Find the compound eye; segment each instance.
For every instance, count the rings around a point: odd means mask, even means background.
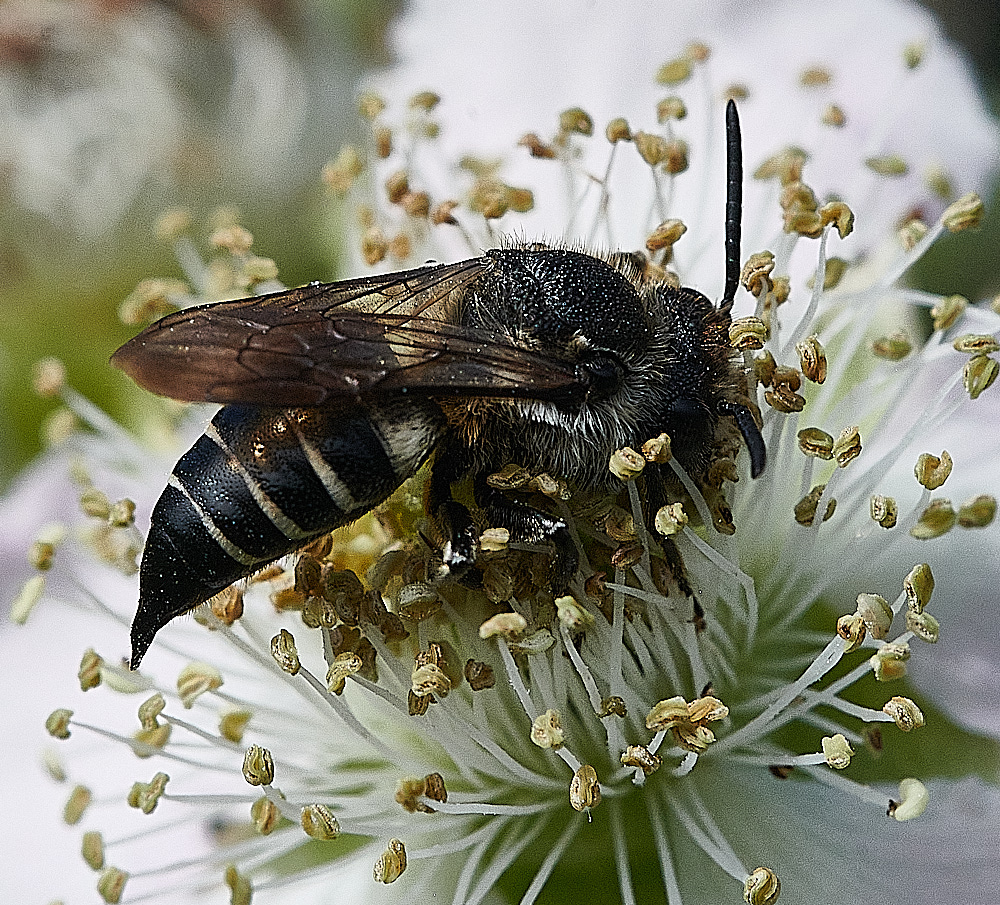
[[[623,376],[623,369],[619,362],[609,354],[603,353],[596,353],[578,362],[577,370],[578,378],[588,386],[589,393],[603,398],[611,395],[620,387]]]

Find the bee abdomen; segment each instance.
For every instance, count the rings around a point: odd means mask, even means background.
[[[433,449],[446,424],[438,405],[422,399],[369,408],[276,410],[234,405],[221,408],[206,432],[178,462],[153,512],[140,570],[140,601],[132,627],[132,668],[136,668],[158,629],[241,578],[326,532],[352,521],[385,500],[404,480],[414,474]]]

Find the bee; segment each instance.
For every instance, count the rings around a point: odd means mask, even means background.
[[[614,491],[623,485],[607,468],[611,453],[667,432],[676,460],[696,481],[704,478],[734,423],[749,450],[751,475],[762,473],[767,454],[727,332],[739,274],[742,163],[738,113],[731,100],[727,108],[726,282],[718,307],[699,292],[645,278],[637,254],[596,255],[565,247],[507,244],[469,260],[332,283],[315,283],[274,294],[189,308],[164,317],[119,349],[111,361],[146,389],[178,400],[223,403],[203,435],[177,463],[153,511],[141,563],[139,604],[131,629],[131,668],[137,668],[156,634],[166,623],[267,564],[373,509],[430,460],[425,502],[428,517],[442,539],[440,554],[445,569],[461,576],[475,564],[480,525],[507,528],[512,542],[553,542],[552,590],[564,589],[577,570],[577,554],[565,520],[494,488],[486,479],[509,463],[559,476],[583,491]],[[666,501],[673,479],[668,468],[646,468],[648,502]],[[455,484],[471,483],[472,507],[453,498]]]

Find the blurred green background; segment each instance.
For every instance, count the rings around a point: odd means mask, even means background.
[[[142,394],[107,363],[110,353],[138,329],[121,324],[116,309],[141,279],[157,276],[183,277],[171,246],[154,237],[154,222],[168,207],[187,207],[200,227],[218,205],[232,205],[255,238],[253,251],[279,261],[279,279],[290,286],[337,273],[337,207],[325,193],[319,172],[356,127],[356,84],[363,70],[386,64],[385,29],[398,4],[353,0],[73,0],[50,4],[26,0],[0,3],[0,490],[42,447],[45,420],[59,403],[37,398],[32,387],[32,364],[41,357],[56,356],[66,364],[70,385],[121,417],[141,403]]]
[[[356,82],[362,71],[387,63],[385,33],[398,4],[335,0],[75,0],[52,4],[0,1],[0,491],[42,447],[43,424],[58,403],[33,394],[32,362],[49,355],[64,360],[71,385],[121,418],[149,398],[106,364],[111,352],[136,331],[117,320],[117,307],[144,277],[182,275],[171,248],[155,239],[152,225],[166,208],[185,205],[201,223],[218,204],[234,205],[255,239],[254,251],[277,260],[280,280],[288,286],[337,275],[337,207],[326,195],[318,174],[355,127]],[[978,67],[994,110],[998,109],[997,61],[1000,57],[1000,4],[931,1],[952,37],[966,46]],[[923,261],[917,280],[928,288],[980,297],[1000,288],[983,282],[983,271],[997,273],[1000,198],[993,198],[987,225],[973,240],[983,268],[972,274],[950,259],[947,240]],[[963,237],[963,253],[968,261],[969,238]]]

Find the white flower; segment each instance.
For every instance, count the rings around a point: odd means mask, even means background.
[[[388,901],[433,895],[459,902],[586,896],[595,900],[706,902],[765,901],[776,873],[787,901],[976,901],[990,885],[998,801],[988,765],[952,710],[935,707],[922,727],[920,683],[885,683],[912,664],[935,660],[933,614],[947,639],[968,589],[987,588],[998,544],[986,497],[959,517],[969,526],[937,530],[951,488],[988,495],[999,445],[994,388],[969,400],[993,356],[953,348],[989,344],[1000,324],[988,303],[969,306],[905,288],[901,278],[996,163],[997,129],[983,118],[961,67],[928,21],[901,4],[856,5],[819,23],[815,7],[789,3],[754,21],[731,5],[659,22],[645,3],[604,15],[582,5],[575,16],[513,3],[488,7],[469,32],[419,6],[404,26],[404,62],[384,81],[391,106],[371,122],[375,138],[414,89],[440,87],[441,107],[426,103],[392,132],[397,155],[362,176],[349,197],[370,196],[363,252],[415,259],[472,254],[500,233],[639,249],[660,221],[678,217],[687,227],[668,262],[682,282],[718,299],[723,278],[723,96],[739,83],[747,175],[789,145],[808,152],[798,187],[795,159],[781,158],[785,182],[747,179],[742,259],[769,249],[775,268],[737,298],[737,315],[759,314],[770,326],[766,348],[784,369],[775,381],[762,354],[745,353],[757,377],[770,463],[762,478],[724,484],[736,533],[687,526],[684,521],[724,522],[724,499],[692,488],[687,514],[672,508],[657,524],[674,534],[698,602],[669,588],[641,530],[618,568],[557,602],[513,588],[501,536],[491,536],[484,588],[517,611],[496,620],[483,592],[414,582],[405,546],[377,559],[389,538],[368,519],[340,534],[322,569],[362,573],[405,620],[377,611],[320,629],[325,609],[283,580],[248,587],[242,618],[227,597],[199,615],[164,628],[138,675],[85,653],[82,676],[132,694],[99,712],[91,691],[69,718],[68,770],[96,793],[85,827],[105,829],[106,863],[130,872],[124,895],[178,897],[227,880],[238,902],[251,881],[256,902],[288,896]],[[89,609],[75,647],[122,653],[136,595],[126,573],[135,527],[87,495],[98,537],[57,543],[53,578],[68,571]],[[97,485],[138,499],[141,525],[170,463],[150,475],[148,454],[73,396],[67,399],[98,433],[78,440]],[[828,224],[816,239],[783,230],[780,200],[809,199],[804,185],[850,204],[857,224],[845,240]],[[633,141],[607,142],[601,130],[616,115],[638,130],[686,141],[689,167],[674,177],[641,161]],[[555,159],[530,159],[464,178],[479,200],[466,203],[451,164],[460,154],[504,151],[533,130]],[[433,225],[384,202],[383,182],[405,164],[409,190],[462,201],[456,225]],[[629,483],[617,520],[576,520],[589,558],[606,560],[605,540],[630,546],[629,516],[643,523],[637,484]],[[933,153],[951,180],[951,198],[938,198],[922,179],[944,116],[956,148],[939,141]],[[523,185],[535,192],[532,212],[483,220],[467,204],[524,202]],[[557,113],[579,103],[594,120],[594,138],[556,127]],[[406,540],[419,507],[404,494],[393,506],[389,529]],[[669,93],[683,98],[689,116],[657,125],[655,103]],[[653,85],[660,64],[680,58],[693,74],[670,87]],[[360,600],[344,576],[326,600],[341,616]],[[934,309],[936,325],[926,342],[912,308]],[[918,209],[929,226],[924,239],[912,221],[897,235],[901,215]],[[402,850],[406,870],[385,889],[355,872],[400,874]],[[844,127],[821,122],[830,102],[842,107]],[[908,70],[902,50],[922,44],[924,61]],[[909,331],[909,352],[897,360],[895,330]],[[910,163],[906,177],[875,173],[896,168],[892,152]],[[111,552],[118,569],[94,567],[95,551]],[[931,688],[950,707],[945,673]],[[951,86],[946,108],[932,102],[939,85]],[[53,655],[49,640],[32,648],[38,661]],[[108,899],[120,877],[101,874]],[[979,423],[979,437],[954,425]]]

